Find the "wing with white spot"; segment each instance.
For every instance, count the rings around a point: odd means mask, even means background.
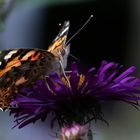
[[[12,49],[10,50],[5,50],[0,52],[0,77],[5,74],[5,73],[9,71],[14,67],[18,67],[22,65],[24,63],[31,61],[35,61],[39,58],[42,57],[41,51],[43,50],[33,49]]]
[[[70,45],[66,43],[68,33],[70,25],[70,22],[69,21],[65,21],[57,36],[53,41],[51,45],[49,46],[48,51],[52,53],[53,55],[58,57],[60,60],[61,64],[63,68],[64,69],[65,69],[67,65],[67,61],[70,51]]]
[[[49,46],[48,51],[54,54],[55,55],[59,55],[57,53],[61,52],[63,55],[63,50],[66,49],[67,45],[66,44],[67,37],[69,29],[70,23],[69,21],[65,21],[63,25],[55,39],[53,41],[51,45]]]

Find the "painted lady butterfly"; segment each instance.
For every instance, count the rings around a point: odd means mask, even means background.
[[[67,63],[67,58],[69,54],[70,48],[70,47],[66,42],[68,32],[70,23],[68,22],[70,21],[65,21],[57,37],[53,40],[52,44],[48,47],[48,50],[34,49],[17,49],[5,50],[0,52],[0,108],[3,110],[7,108],[12,97],[14,92],[16,92],[18,86],[22,84],[26,84],[29,85],[33,83],[38,79],[41,79],[48,75],[52,72],[56,72],[59,74],[63,72],[66,67]]]

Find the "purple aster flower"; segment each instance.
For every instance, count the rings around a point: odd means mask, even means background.
[[[138,106],[138,102],[140,99],[139,95],[140,91],[138,87],[140,83],[139,79],[130,75],[137,69],[133,66],[129,68],[123,72],[119,72],[121,67],[119,64],[112,62],[109,63],[103,60],[100,67],[97,71],[95,68],[91,68],[86,74],[81,74],[78,69],[76,64],[74,63],[71,68],[71,72],[67,74],[67,78],[63,77],[64,76],[59,76],[55,73],[52,74],[44,80],[39,80],[31,87],[22,87],[20,91],[12,101],[11,103],[10,114],[14,114],[15,120],[20,129],[21,128],[30,123],[33,123],[40,119],[43,121],[47,118],[47,115],[51,113],[53,117],[52,118],[51,125],[52,127],[56,119],[61,127],[73,124],[73,123],[77,123],[81,125],[84,125],[93,120],[97,120],[98,119],[106,122],[103,117],[103,113],[102,113],[100,105],[102,101],[108,101],[113,100],[122,101],[130,104],[136,107]]]

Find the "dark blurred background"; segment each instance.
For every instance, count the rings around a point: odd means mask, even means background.
[[[140,1],[138,0],[69,0],[65,1],[61,0],[57,1],[53,0],[35,0],[25,1],[7,0],[7,3],[12,2],[8,8],[10,8],[3,15],[1,27],[0,40],[0,49],[19,48],[40,48],[47,49],[48,46],[56,36],[60,28],[59,23],[63,23],[66,19],[70,21],[70,28],[68,38],[69,38],[83,25],[90,15],[93,15],[93,17],[86,27],[82,29],[82,31],[71,40],[71,53],[78,58],[85,67],[95,66],[99,66],[102,60],[112,61],[123,64],[125,68],[131,65],[137,66],[137,74],[140,78],[140,72],[139,74],[140,66],[139,60],[140,48]],[[95,131],[95,140],[139,140],[140,134],[140,120],[139,122],[140,114],[133,107],[120,103],[110,103],[110,104],[103,106],[105,117],[110,123],[109,129],[105,124],[99,122],[92,127]],[[8,116],[8,112],[4,113],[0,111],[0,140],[29,140],[32,138],[35,140],[49,140],[53,139],[48,134],[49,129],[47,123],[39,123],[25,127],[21,130],[16,129],[12,130],[10,129],[13,125],[13,119]]]
[[[17,48],[31,47],[42,48],[47,49],[47,47],[55,37],[60,29],[59,24],[64,22],[66,20],[70,20],[71,25],[68,37],[71,37],[84,23],[89,17],[92,14],[94,17],[82,31],[76,36],[71,40],[71,53],[74,55],[87,65],[99,64],[101,60],[105,59],[109,61],[114,61],[124,63],[124,56],[126,52],[127,47],[126,47],[130,24],[130,13],[129,0],[110,1],[112,0],[93,0],[77,2],[62,2],[50,4],[50,2],[47,6],[47,2],[43,4],[38,3],[34,4],[30,2],[16,7],[8,17],[6,20],[5,34],[4,39],[4,43],[3,47],[6,48]]]

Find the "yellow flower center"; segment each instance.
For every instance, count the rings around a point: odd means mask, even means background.
[[[82,85],[85,80],[85,75],[80,74],[80,80],[79,78],[78,88]]]

